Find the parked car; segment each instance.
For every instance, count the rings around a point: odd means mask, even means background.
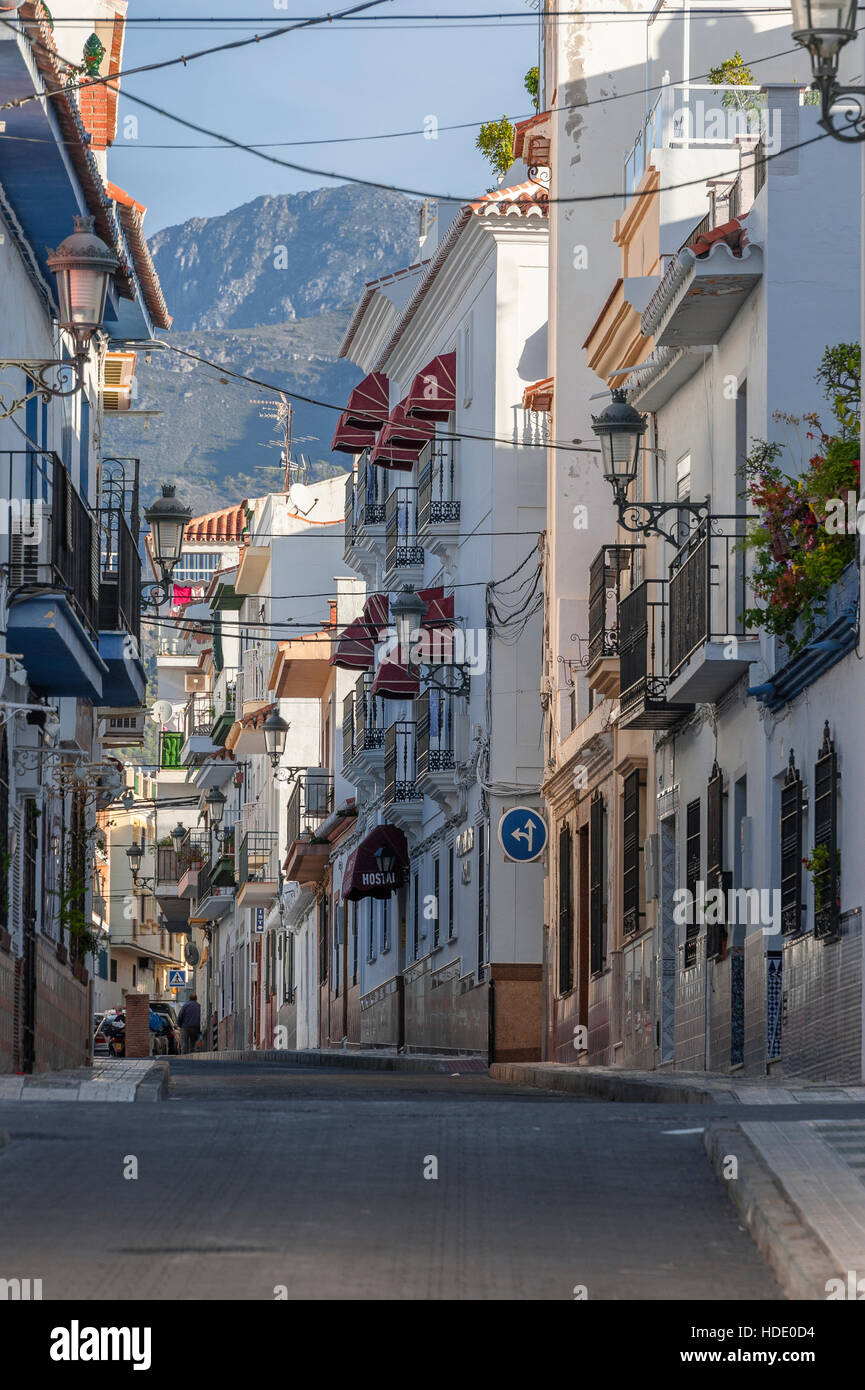
[[[150,1006],[152,1011],[161,1015],[165,1020],[165,1026],[162,1033],[154,1036],[154,1052],[171,1055],[179,1055],[181,1050],[181,1035],[174,1006],[167,1002],[153,1001]]]
[[[107,1057],[109,1054],[108,1037],[108,1033],[102,1026],[107,1016],[105,1013],[96,1013],[94,1016],[93,1057]]]

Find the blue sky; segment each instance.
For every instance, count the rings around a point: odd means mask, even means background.
[[[158,72],[124,79],[125,89],[197,123],[249,143],[314,140],[421,128],[432,115],[440,125],[529,114],[531,102],[523,88],[523,74],[537,62],[537,13],[526,0],[512,0],[498,7],[489,0],[394,0],[369,12],[383,18],[344,29],[334,23]],[[322,177],[281,168],[240,152],[223,149],[159,149],[151,146],[212,143],[122,98],[118,137],[109,155],[109,176],[147,206],[146,233],[191,217],[217,215],[261,195],[321,187],[332,182]],[[474,148],[475,130],[440,131],[436,140],[418,134],[399,139],[275,149],[275,155],[323,169],[460,197],[483,191],[494,180],[488,165]],[[195,50],[327,10],[325,0],[288,0],[286,8],[263,0],[130,0],[130,19],[189,16],[189,23],[128,24],[124,62],[125,69]],[[481,13],[498,8],[521,11],[520,20],[485,22],[473,27],[432,20],[423,28],[390,19],[390,15]],[[219,18],[250,16],[241,24],[203,23],[195,15]]]

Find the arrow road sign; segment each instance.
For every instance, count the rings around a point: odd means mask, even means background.
[[[535,809],[519,806],[504,812],[499,823],[498,830],[499,840],[507,858],[515,862],[524,863],[532,862],[540,857],[546,847],[548,835],[546,823],[543,818]]]

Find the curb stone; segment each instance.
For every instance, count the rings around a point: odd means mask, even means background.
[[[788,1298],[794,1301],[825,1301],[827,1281],[837,1275],[836,1265],[818,1236],[797,1213],[780,1185],[737,1123],[713,1122],[707,1126],[704,1136],[705,1149],[718,1179],[725,1188],[745,1227],[769,1265],[778,1283]],[[738,1159],[738,1175],[735,1180],[723,1177],[724,1158],[732,1154]]]
[[[492,1079],[517,1084],[534,1086],[542,1089],[559,1090],[614,1102],[633,1102],[685,1104],[735,1103],[735,1094],[730,1090],[693,1086],[687,1084],[661,1083],[619,1075],[612,1069],[603,1074],[580,1068],[541,1068],[523,1063],[492,1063],[489,1070]]]
[[[262,1050],[194,1052],[178,1060],[198,1060],[214,1062],[280,1062],[291,1066],[330,1067],[379,1071],[403,1071],[413,1073],[427,1073],[450,1074],[458,1072],[487,1072],[487,1062],[482,1058],[458,1057],[446,1058],[383,1053],[379,1055],[348,1050],[304,1051],[261,1049]]]

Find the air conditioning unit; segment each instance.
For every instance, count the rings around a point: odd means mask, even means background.
[[[204,672],[191,672],[185,674],[185,690],[187,694],[204,692],[206,690],[207,682],[207,678]]]

